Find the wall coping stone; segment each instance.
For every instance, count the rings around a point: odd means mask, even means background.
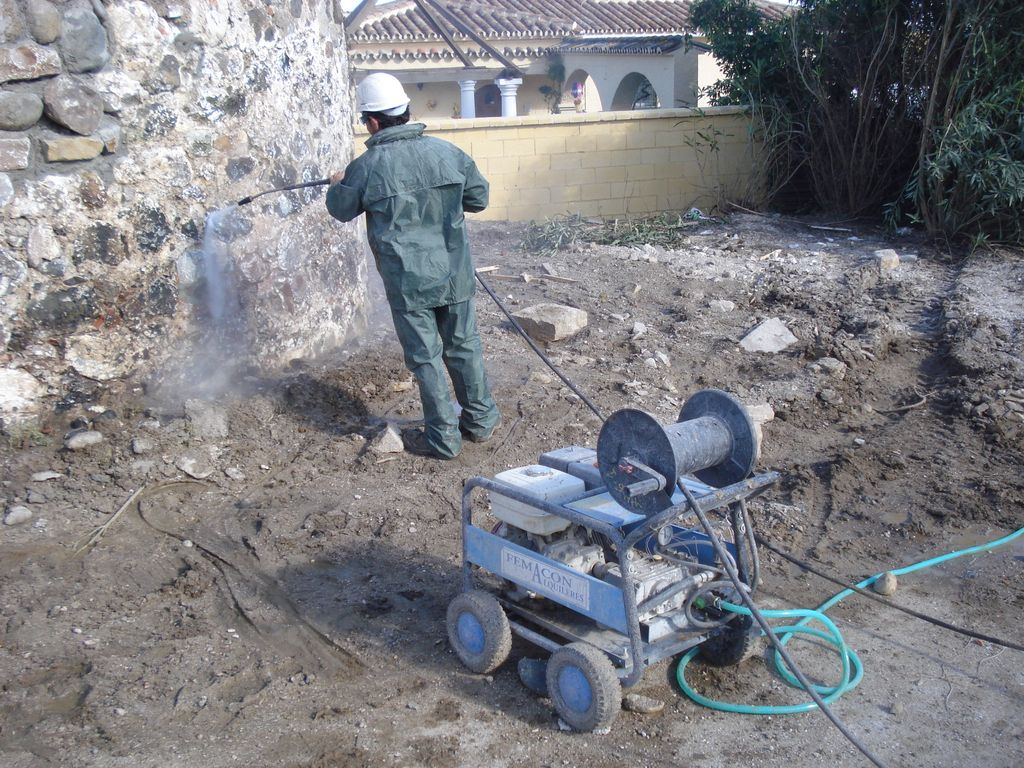
[[[425,123],[431,130],[464,130],[484,128],[510,128],[541,125],[561,125],[583,123],[602,123],[658,119],[689,119],[736,114],[746,114],[750,108],[743,106],[718,106],[697,109],[683,108],[649,110],[609,111],[590,113],[567,113],[544,115],[532,115],[512,117],[462,118],[429,118],[421,119],[414,116],[412,121]],[[356,136],[368,135],[366,128],[360,125],[356,130]]]

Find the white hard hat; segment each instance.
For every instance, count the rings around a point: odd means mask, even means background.
[[[404,113],[410,102],[409,98],[399,80],[392,75],[385,73],[374,73],[367,76],[357,87],[357,108],[359,112],[379,112],[393,117]]]

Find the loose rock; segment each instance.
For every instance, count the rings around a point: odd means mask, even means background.
[[[829,357],[824,357],[816,361],[817,365],[830,375],[838,379],[844,379],[847,369],[847,365],[843,362],[835,358]]]
[[[48,470],[35,473],[30,477],[33,482],[43,482],[54,479],[58,479],[65,476],[60,473]]]
[[[73,451],[79,451],[101,443],[105,440],[103,434],[94,430],[85,430],[72,433],[67,436],[64,443],[66,449]]]
[[[25,506],[18,505],[10,507],[6,512],[3,519],[3,524],[7,526],[15,526],[29,521],[32,517],[32,512]]]
[[[401,435],[397,428],[393,424],[388,424],[373,440],[370,445],[370,450],[378,454],[387,454],[400,453],[404,451],[404,446]]]
[[[154,446],[153,442],[145,438],[136,437],[131,442],[131,450],[133,454],[142,455],[150,452],[153,450]]]
[[[900,263],[900,258],[896,251],[891,249],[875,250],[875,257],[879,272],[883,273],[891,271],[899,267]]]
[[[872,583],[872,589],[877,593],[884,596],[890,596],[897,590],[897,577],[891,572],[886,572]]]
[[[202,480],[207,478],[214,472],[213,468],[204,457],[193,454],[185,454],[176,461],[175,466],[187,475],[195,479]]]
[[[664,702],[651,697],[636,693],[630,693],[623,697],[622,704],[623,708],[631,712],[648,715],[662,712],[665,706]]]
[[[537,341],[552,342],[571,337],[588,325],[588,314],[583,310],[560,304],[546,303],[532,306],[519,311],[514,316],[527,333]]]
[[[764,321],[757,326],[740,341],[740,347],[749,352],[756,352],[775,353],[780,352],[797,342],[797,338],[792,334],[782,321],[777,318],[771,318]]]

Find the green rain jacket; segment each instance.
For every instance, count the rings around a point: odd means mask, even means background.
[[[425,125],[414,123],[382,129],[365,142],[369,150],[348,165],[343,180],[330,187],[325,201],[330,215],[342,221],[350,221],[365,211],[368,239],[391,306],[396,311],[407,312],[468,301],[474,294],[475,286],[463,211],[478,212],[487,207],[489,186],[470,156],[446,141],[423,135]]]

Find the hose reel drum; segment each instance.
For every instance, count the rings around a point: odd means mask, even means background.
[[[712,487],[721,487],[743,480],[754,470],[758,456],[758,444],[755,425],[743,404],[735,397],[721,390],[706,389],[698,392],[686,401],[675,424],[663,426],[651,414],[635,409],[621,409],[609,417],[600,431],[597,447],[598,467],[608,490],[617,503],[633,512],[649,516],[673,506],[672,495],[680,476],[691,475]]]

